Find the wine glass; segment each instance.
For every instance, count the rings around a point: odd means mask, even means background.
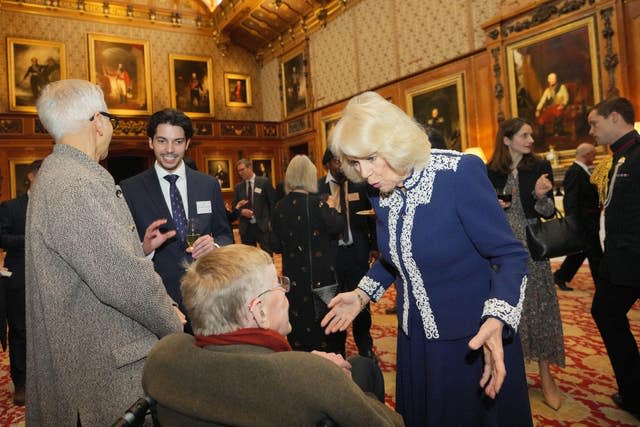
[[[187,222],[186,235],[186,239],[189,247],[191,247],[200,236],[200,231],[197,219],[195,218],[189,218]]]

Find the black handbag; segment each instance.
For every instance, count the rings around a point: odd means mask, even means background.
[[[532,224],[526,225],[526,233],[527,245],[530,253],[533,260],[540,261],[550,258],[578,253],[584,251],[585,247],[585,241],[579,225],[573,216],[564,216],[556,209],[554,218],[544,221],[538,221]]]

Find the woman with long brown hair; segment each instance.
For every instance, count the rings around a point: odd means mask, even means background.
[[[489,177],[497,192],[510,197],[499,197],[499,203],[505,211],[515,235],[527,249],[525,228],[527,224],[538,221],[542,218],[551,218],[555,212],[552,170],[549,162],[533,154],[532,125],[519,117],[503,121],[496,136],[495,151],[487,166]],[[565,362],[562,326],[558,302],[549,260],[534,261],[529,254],[528,265],[528,280],[519,330],[525,358],[538,361],[541,384],[545,402],[556,411],[561,405],[561,394],[549,369],[550,363],[564,367]]]

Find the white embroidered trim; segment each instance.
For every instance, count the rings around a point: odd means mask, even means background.
[[[373,301],[378,302],[380,298],[381,298],[385,291],[380,282],[376,281],[369,277],[365,275],[360,281],[358,285],[358,288],[362,289]]]
[[[516,332],[521,318],[523,302],[527,283],[527,276],[524,276],[521,283],[520,290],[520,296],[517,305],[514,307],[505,301],[493,298],[485,301],[482,318],[489,316],[496,317],[502,320],[514,329]]]
[[[449,151],[433,150],[429,163],[426,169],[414,171],[404,182],[406,190],[406,200],[401,190],[396,190],[387,197],[380,198],[380,206],[390,208],[388,220],[390,256],[402,279],[403,293],[403,309],[400,320],[400,325],[405,334],[408,334],[409,297],[408,290],[409,283],[421,317],[426,338],[431,339],[439,338],[439,333],[421,273],[412,254],[412,233],[416,208],[420,205],[428,204],[431,198],[436,172],[442,170],[456,170],[462,154],[457,152]],[[400,237],[400,250],[402,257],[398,255],[397,229],[401,211],[404,206],[402,226]]]

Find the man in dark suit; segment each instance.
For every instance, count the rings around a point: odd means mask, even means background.
[[[240,159],[236,164],[238,173],[242,180],[235,188],[234,199],[231,206],[238,206],[240,201],[245,200],[248,202],[239,210],[239,229],[241,240],[243,244],[255,246],[259,244],[260,248],[271,254],[272,252],[268,243],[268,234],[270,230],[270,220],[275,202],[275,192],[269,178],[257,176],[253,171],[251,161],[247,159]]]
[[[328,148],[323,155],[323,164],[327,170],[327,175],[318,181],[318,193],[332,196],[336,208],[343,216],[345,220],[345,228],[338,241],[338,248],[335,260],[335,269],[338,281],[343,291],[353,291],[369,269],[369,260],[376,255],[375,223],[373,215],[362,215],[357,212],[371,211],[371,206],[367,197],[367,187],[365,183],[355,183],[348,180],[342,171],[340,160],[334,157]],[[353,335],[360,355],[376,359],[373,350],[373,342],[370,332],[372,321],[368,304],[353,321]]]
[[[12,275],[3,279],[0,290],[5,303],[6,313],[1,313],[3,332],[4,336],[5,317],[9,327],[9,346],[10,368],[11,377],[14,384],[13,403],[22,407],[25,403],[26,365],[26,336],[25,313],[25,228],[29,189],[26,193],[21,195],[0,205],[0,245],[6,252],[4,265]],[[43,160],[36,160],[29,165],[27,173],[28,187],[31,188]],[[5,343],[3,339],[3,348]]]
[[[599,145],[609,145],[613,154],[611,171],[609,175],[607,196],[604,203],[606,235],[604,245],[604,254],[601,262],[599,279],[596,286],[591,312],[606,347],[618,386],[618,392],[612,396],[614,402],[640,419],[640,357],[636,340],[630,330],[627,314],[640,295],[640,134],[634,129],[635,113],[630,100],[616,97],[601,102],[590,111],[588,117],[590,133]]]
[[[597,189],[590,181],[590,172],[588,167],[592,165],[596,155],[595,147],[589,143],[583,143],[577,146],[575,162],[568,168],[564,178],[564,196],[563,200],[565,215],[572,215],[577,221],[585,238],[586,246],[585,251],[567,256],[560,267],[554,274],[554,281],[562,291],[571,291],[574,289],[566,285],[573,278],[585,258],[587,257],[594,282],[596,284],[602,252],[599,236],[600,208]]]
[[[219,184],[216,179],[185,166],[183,159],[193,134],[192,122],[184,113],[173,109],[166,109],[155,113],[151,116],[147,129],[149,147],[154,152],[156,160],[153,167],[135,176],[122,181],[120,185],[142,240],[149,225],[159,220],[166,222],[165,227],[171,230],[176,229],[176,236],[168,240],[151,254],[151,250],[145,249],[145,254],[153,257],[155,269],[162,278],[167,291],[183,313],[186,313],[182,301],[179,282],[184,272],[183,262],[201,257],[216,247],[232,243],[233,239],[226,217],[226,213]],[[196,219],[200,236],[190,247],[186,240],[186,219]]]

